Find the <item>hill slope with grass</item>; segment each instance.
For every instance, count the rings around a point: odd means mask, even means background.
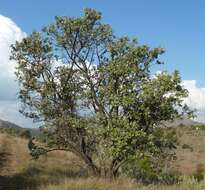
[[[28,140],[19,137],[15,137],[8,134],[0,134],[0,190],[22,190],[28,188],[28,187],[32,189],[40,185],[49,183],[56,184],[60,182],[58,180],[71,177],[74,178],[86,175],[85,170],[82,163],[75,157],[71,153],[57,152],[53,153],[49,155],[49,157],[44,156],[40,159],[36,161],[31,158],[27,146]]]
[[[177,127],[181,125],[188,126],[192,126],[205,125],[204,123],[201,123],[193,120],[191,119],[186,118],[182,119],[175,119],[174,121],[170,122],[166,122],[163,124],[169,127]]]
[[[0,118],[0,132],[2,133],[6,133],[14,136],[18,136],[26,138],[30,138],[32,136],[39,136],[40,132],[40,130],[35,128],[26,128],[20,127],[20,126],[15,124],[8,121],[2,120]]]
[[[10,128],[16,128],[20,129],[21,127],[13,123],[0,119],[0,128],[7,128],[5,127]]]
[[[133,181],[133,180],[123,176],[114,182],[110,182],[106,180],[93,178],[89,178],[84,163],[72,154],[58,151],[43,157],[36,161],[31,158],[27,147],[28,141],[27,139],[0,132],[0,190],[92,190],[122,190],[126,189],[131,190],[146,190],[150,189],[157,190],[183,190],[188,189],[188,186],[193,186],[193,189],[198,190],[205,189],[205,182],[197,183],[191,179],[186,180],[181,186],[160,186],[146,187]],[[187,176],[196,174],[198,170],[205,171],[205,130],[201,129],[197,129],[193,126],[189,127],[182,126],[177,128],[177,133],[179,141],[179,145],[177,151],[177,161],[170,163],[173,171],[179,172]]]

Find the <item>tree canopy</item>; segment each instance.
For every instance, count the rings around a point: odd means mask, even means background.
[[[49,25],[39,32],[34,32],[12,47],[12,59],[17,61],[16,75],[20,85],[19,98],[22,103],[21,113],[37,121],[43,122],[43,129],[49,136],[49,141],[47,147],[38,147],[32,140],[29,146],[34,157],[56,150],[70,151],[84,160],[88,167],[95,175],[116,176],[119,168],[135,155],[147,152],[154,155],[159,154],[167,149],[174,149],[174,143],[162,130],[164,121],[170,121],[192,112],[183,102],[183,98],[187,97],[188,93],[181,84],[181,79],[177,70],[172,74],[163,72],[154,76],[151,72],[151,66],[163,64],[158,58],[165,51],[161,48],[151,48],[145,45],[140,45],[137,40],[126,37],[116,37],[113,33],[111,26],[101,23],[101,13],[91,9],[85,9],[83,17],[56,17],[54,23]]]

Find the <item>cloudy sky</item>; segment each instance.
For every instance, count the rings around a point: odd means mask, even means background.
[[[204,22],[205,18],[205,2],[202,0],[195,1],[177,0],[170,1],[158,0],[153,1],[143,0],[134,1],[130,0],[125,1],[113,0],[112,2],[88,0],[84,1],[78,0],[71,2],[64,0],[49,3],[49,0],[41,1],[40,0],[32,1],[21,0],[17,4],[10,0],[1,0],[0,13],[0,119],[8,120],[16,123],[24,127],[29,127],[34,126],[30,120],[25,118],[18,113],[19,106],[17,98],[18,86],[15,80],[14,72],[16,63],[9,60],[10,49],[10,45],[16,41],[19,41],[34,30],[38,30],[43,26],[50,23],[56,15],[79,16],[82,12],[83,8],[88,7],[94,8],[102,12],[104,22],[111,24],[114,30],[117,35],[126,35],[138,38],[140,43],[144,43],[153,47],[160,46],[166,49],[166,53],[162,56],[162,60],[166,63],[162,68],[156,68],[156,71],[162,69],[171,72],[175,69],[179,70],[182,76],[183,84],[190,92],[190,96],[185,101],[190,107],[198,109],[198,120],[205,122],[205,36],[205,26]]]

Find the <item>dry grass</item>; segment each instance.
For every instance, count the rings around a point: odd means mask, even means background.
[[[47,156],[42,157],[36,161],[31,159],[27,146],[28,142],[24,139],[10,136],[5,134],[0,134],[0,189],[11,190],[22,190],[28,187],[35,189],[39,186],[43,184],[56,184],[60,183],[60,179],[67,178],[76,178],[83,177],[87,176],[86,170],[83,163],[71,153],[67,153],[58,151],[51,153]]]
[[[135,183],[133,180],[123,177],[114,182],[105,179],[89,178],[87,176],[85,165],[71,153],[57,152],[50,153],[48,157],[44,156],[37,161],[32,160],[29,154],[27,146],[27,141],[24,139],[9,136],[4,134],[0,134],[0,189],[9,190],[205,190],[205,180],[199,183],[191,178],[185,178],[181,184],[170,186],[145,186]],[[192,174],[196,171],[198,166],[203,167],[205,164],[205,150],[204,146],[205,142],[205,131],[194,131],[187,129],[180,129],[178,133],[181,145],[186,144],[194,148],[193,150],[180,148],[177,151],[178,160],[173,165],[173,169],[185,174]]]
[[[1,158],[0,175],[13,175],[17,173],[22,169],[27,167],[30,162],[29,161],[28,151],[25,145],[27,144],[26,140],[20,138],[14,137],[4,134],[0,134],[0,150]]]
[[[190,128],[186,128],[184,127],[182,128],[177,130],[179,142],[180,142],[180,146],[178,148],[176,152],[177,154],[177,159],[173,164],[173,169],[183,174],[190,175],[196,173],[197,169],[200,167],[205,170],[205,130],[197,130],[199,131]],[[182,147],[183,145],[187,145],[193,149],[194,150],[188,149],[190,148],[183,149]]]
[[[203,181],[199,183],[195,180],[191,178],[185,178],[181,184],[170,186],[164,186],[160,185],[158,186],[154,185],[146,186],[141,185],[134,182],[129,179],[125,178],[118,179],[117,181],[113,182],[111,182],[107,180],[92,178],[88,178],[90,179],[72,179],[68,180],[68,179],[64,181],[58,185],[49,185],[40,187],[38,190],[204,190],[205,188],[205,181]]]

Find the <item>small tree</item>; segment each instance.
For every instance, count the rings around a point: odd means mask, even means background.
[[[109,177],[116,176],[120,167],[137,153],[149,152],[158,154],[168,148],[173,148],[174,144],[163,135],[160,136],[158,130],[162,122],[171,120],[190,112],[187,106],[183,105],[183,98],[187,96],[187,92],[181,85],[179,73],[175,72],[171,75],[164,72],[154,77],[150,73],[151,65],[161,64],[157,57],[165,51],[160,48],[152,49],[145,45],[140,46],[135,39],[131,40],[127,37],[116,38],[113,34],[110,26],[101,23],[101,14],[91,9],[85,9],[84,16],[80,17],[56,17],[54,23],[45,28],[40,32],[34,32],[13,46],[12,57],[18,63],[16,75],[20,85],[19,98],[23,104],[21,113],[37,121],[43,121],[44,129],[49,135],[49,147],[37,147],[31,140],[30,147],[32,155],[36,157],[51,151],[58,150],[71,151],[85,162],[94,175]]]

